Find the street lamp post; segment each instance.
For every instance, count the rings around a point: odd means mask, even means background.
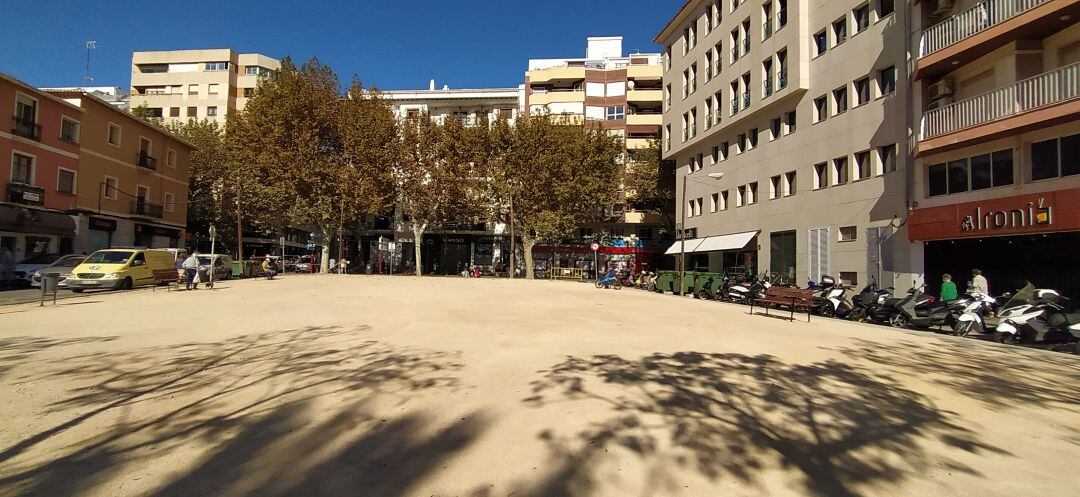
[[[689,178],[689,169],[687,174],[683,176],[682,189],[682,198],[684,203],[680,208],[680,223],[677,230],[680,242],[679,261],[679,296],[685,296],[685,286],[684,282],[685,274],[685,243],[686,233],[685,224],[687,201],[686,191]],[[724,176],[724,173],[718,172],[706,174],[708,178],[719,180]],[[698,181],[702,184],[706,183]]]

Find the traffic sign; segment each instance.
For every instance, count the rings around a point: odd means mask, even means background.
[[[601,247],[600,246],[599,244],[594,242],[594,243],[591,244],[591,249],[594,251],[599,251],[597,250]]]

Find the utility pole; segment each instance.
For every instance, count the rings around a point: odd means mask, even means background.
[[[339,222],[338,237],[339,241],[338,246],[339,251],[338,256],[338,271],[341,275],[343,271],[344,255],[343,225],[344,209],[344,197],[342,196],[339,202]]]
[[[242,228],[242,218],[240,204],[240,193],[238,188],[237,191],[236,205],[237,231],[237,261],[244,261],[242,243],[243,243]]]
[[[513,280],[516,269],[515,253],[516,251],[516,244],[514,222],[513,199],[512,193],[509,198],[509,210],[510,232],[510,254],[509,259],[510,263],[509,272],[509,278]]]
[[[90,68],[91,56],[91,50],[98,48],[96,40],[90,40],[85,42],[86,52],[86,62],[85,66],[86,70],[85,76],[84,78],[86,83],[91,83],[93,79]]]

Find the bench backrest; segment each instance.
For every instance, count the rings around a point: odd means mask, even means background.
[[[157,269],[153,271],[153,278],[158,281],[163,282],[169,282],[178,281],[179,279],[178,273],[176,269]]]
[[[784,299],[793,299],[797,302],[807,301],[811,301],[813,297],[813,290],[787,287],[770,287],[766,293],[766,297],[776,297]]]

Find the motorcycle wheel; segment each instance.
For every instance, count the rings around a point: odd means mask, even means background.
[[[866,313],[865,309],[860,308],[856,308],[851,310],[847,317],[850,321],[860,322],[864,321],[866,317]]]
[[[614,289],[617,290],[621,290],[623,285],[617,280],[616,280],[613,285]]]
[[[959,337],[966,337],[970,332],[974,325],[973,322],[967,321],[956,321],[953,326],[953,335]]]
[[[830,305],[825,305],[820,308],[819,312],[820,312],[821,316],[831,318],[835,316],[834,308]]]
[[[600,289],[604,287],[604,285],[599,280],[595,282],[595,284],[596,288]]]
[[[992,340],[995,342],[1005,344],[1009,343],[1011,340],[1011,334],[1008,333],[1004,333],[1000,331],[995,331],[992,335]]]
[[[892,316],[890,316],[889,321],[890,325],[895,328],[907,328],[908,321],[905,315],[901,313],[897,313]]]

